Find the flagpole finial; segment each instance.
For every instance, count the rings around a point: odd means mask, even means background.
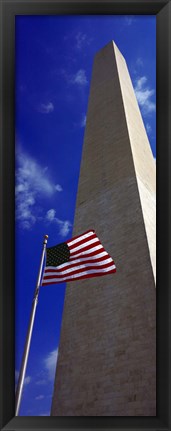
[[[49,235],[45,235],[44,238],[44,244],[47,244],[48,236]]]

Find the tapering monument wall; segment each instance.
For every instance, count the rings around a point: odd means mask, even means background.
[[[113,258],[117,268],[116,274],[68,283],[66,293],[51,414],[62,416],[156,416],[156,331],[155,248],[155,164],[127,68],[125,61],[114,42],[111,42],[96,54],[94,62],[88,109],[81,166],[75,216],[73,236],[78,235],[89,229],[94,228],[104,247]]]

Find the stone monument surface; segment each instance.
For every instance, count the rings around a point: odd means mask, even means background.
[[[156,250],[155,227],[156,167],[125,60],[113,41],[97,53],[94,60],[79,181],[74,224],[73,236],[78,235],[89,229],[95,229],[97,235],[105,248],[115,261],[117,273],[106,276],[72,282],[67,284],[57,365],[51,414],[57,416],[156,416],[156,307],[155,272]]]

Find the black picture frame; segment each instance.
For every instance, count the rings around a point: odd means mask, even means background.
[[[170,412],[171,398],[171,381],[170,377],[171,363],[171,354],[169,342],[170,324],[170,294],[169,290],[170,278],[169,258],[170,254],[170,186],[171,182],[170,175],[171,170],[169,140],[170,134],[170,96],[171,48],[169,26],[171,29],[171,0],[130,0],[90,1],[73,0],[67,1],[49,0],[17,0],[0,0],[1,30],[1,117],[0,121],[1,137],[0,155],[1,167],[0,194],[1,198],[0,211],[0,274],[1,278],[0,289],[0,314],[1,318],[0,333],[0,349],[1,353],[0,376],[0,425],[2,430],[21,430],[80,429],[105,429],[110,428],[114,430],[171,430],[171,416]],[[14,363],[15,346],[14,341],[15,303],[15,268],[14,264],[15,256],[15,229],[14,216],[15,206],[14,191],[15,157],[14,95],[14,70],[15,54],[14,50],[15,34],[15,15],[53,15],[56,14],[93,14],[156,15],[157,27],[157,155],[156,159],[157,171],[157,417],[14,417],[15,398]]]

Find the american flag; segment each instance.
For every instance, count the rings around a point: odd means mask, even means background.
[[[116,272],[116,267],[113,260],[103,247],[94,230],[89,230],[81,235],[74,237],[68,241],[46,249],[46,262],[42,281],[42,285],[46,285],[77,280],[87,278],[94,277]]]

